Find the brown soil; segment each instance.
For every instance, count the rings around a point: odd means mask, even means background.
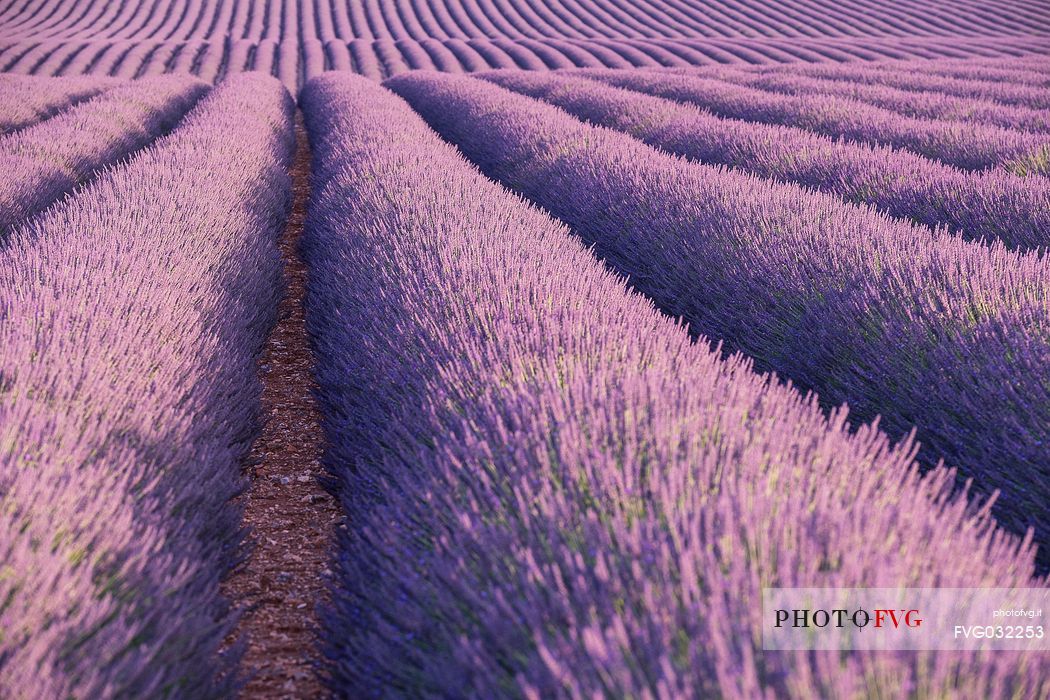
[[[311,392],[314,386],[303,308],[306,271],[297,249],[305,215],[310,161],[309,147],[300,117],[297,123],[297,149],[292,169],[294,205],[281,241],[286,292],[279,309],[279,317],[257,365],[264,386],[262,399],[264,427],[250,454],[248,474],[251,483],[242,498],[245,525],[251,529],[250,559],[225,583],[224,592],[236,605],[248,608],[235,630],[235,638],[247,642],[242,671],[249,679],[242,698],[312,698],[325,695],[312,666],[316,653],[316,606],[326,601],[326,578],[332,533],[341,519],[335,500],[318,485],[323,438],[318,408]]]

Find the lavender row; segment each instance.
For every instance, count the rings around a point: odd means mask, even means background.
[[[1037,156],[1046,149],[1049,137],[982,125],[908,118],[887,110],[832,96],[803,97],[774,94],[681,72],[587,70],[579,73],[613,85],[696,105],[723,117],[803,128],[831,137],[840,137],[848,140],[903,149],[967,170],[978,170],[996,167],[1017,168],[1050,173],[1050,165]]]
[[[995,659],[946,654],[862,655],[764,653],[758,616],[762,585],[1027,584],[1032,554],[946,494],[952,480],[943,469],[920,481],[907,444],[895,448],[874,428],[850,434],[842,410],[827,419],[813,402],[753,371],[740,355],[724,359],[631,292],[559,224],[484,178],[424,125],[405,104],[365,79],[334,73],[309,82],[301,100],[314,148],[314,192],[304,247],[310,271],[307,307],[328,442],[326,465],[336,478],[349,529],[340,535],[332,609],[323,613],[329,681],[339,696],[526,697],[854,696],[924,687],[933,692],[1037,693],[1047,685],[1021,656]],[[423,87],[412,77],[395,85]]]
[[[1034,54],[1007,59],[994,59],[990,58],[973,60],[959,59],[931,61],[919,67],[913,64],[901,65],[890,62],[877,62],[872,64],[873,68],[897,73],[899,68],[918,68],[921,74],[967,81],[998,82],[1037,87],[1046,87],[1050,78],[1050,66],[1045,55]]]
[[[174,126],[207,90],[206,84],[188,76],[164,76],[126,83],[50,119],[0,139],[0,169],[6,176],[0,183],[0,240],[13,227],[60,198],[99,170],[109,166],[155,139],[158,135]]]
[[[0,75],[0,136],[28,126],[47,118],[71,105],[91,97],[116,84],[116,82],[105,78],[75,78],[53,79],[11,75]]]
[[[226,75],[247,71],[271,72],[293,89],[307,78],[329,70],[353,70],[378,80],[400,72],[419,69],[462,72],[503,68],[548,69],[606,67],[611,68],[732,65],[744,69],[753,64],[797,63],[801,61],[862,61],[953,55],[1046,51],[1039,40],[1000,37],[944,40],[919,39],[848,42],[821,39],[627,38],[566,38],[556,35],[531,38],[488,35],[392,37],[355,36],[352,32],[340,38],[318,39],[306,31],[299,36],[284,34],[282,38],[243,38],[170,40],[146,33],[149,38],[103,38],[28,40],[0,45],[0,70],[37,76],[89,74],[128,79],[173,72],[193,74],[208,82],[220,82]],[[308,22],[306,5],[300,5],[304,23]],[[270,9],[282,6],[273,2]]]
[[[424,4],[402,0],[383,0],[351,4],[318,0],[269,2],[257,7],[232,0],[200,0],[190,3],[121,3],[102,6],[54,1],[7,3],[0,13],[0,35],[8,41],[79,39],[118,40],[163,38],[174,43],[204,40],[218,42],[228,35],[254,40],[381,38],[402,41],[431,37],[547,37],[624,39],[698,37],[724,41],[726,53],[763,54],[841,58],[898,55],[910,45],[917,56],[941,55],[958,56],[972,43],[987,44],[977,55],[1008,48],[1027,39],[1037,47],[1050,28],[1050,14],[1000,0],[951,12],[935,0],[890,8],[859,0],[831,4],[794,1],[756,5],[726,0],[705,3],[702,7],[688,3],[647,0],[631,3],[588,0],[569,4],[541,3],[510,4],[499,0],[463,0]]]
[[[943,458],[987,490],[1002,490],[999,517],[1017,532],[1034,525],[1041,542],[1050,540],[1050,513],[1043,507],[1050,497],[1050,388],[1044,374],[1050,360],[1050,264],[1038,254],[1009,252],[1001,244],[981,245],[899,221],[826,195],[668,156],[624,135],[582,123],[555,108],[478,80],[419,74],[387,81],[485,173],[522,193],[560,218],[663,310],[688,322],[692,328],[756,358],[759,368],[775,370],[834,405],[847,401],[864,421],[880,415],[891,436],[903,436],[916,425],[927,463]]]
[[[237,650],[219,653],[231,625],[230,611],[219,593],[219,579],[238,559],[242,536],[239,513],[230,501],[242,488],[238,469],[253,433],[259,393],[253,360],[274,317],[280,260],[275,240],[288,206],[287,166],[291,150],[290,97],[273,79],[247,75],[228,80],[200,103],[170,135],[15,232],[0,261],[0,494],[0,694],[6,698],[67,697],[218,697],[232,691]]]
[[[730,166],[763,177],[792,182],[840,196],[848,201],[870,204],[888,213],[932,226],[946,226],[970,239],[1002,240],[1011,247],[1050,246],[1050,185],[1041,179],[1024,179],[1002,172],[967,172],[903,151],[833,140],[799,129],[719,118],[694,106],[637,93],[565,73],[505,72],[484,73],[481,77],[518,92],[547,101],[584,120],[622,131],[656,147],[706,163]]]
[[[1004,104],[1022,106],[1034,109],[1050,109],[1050,95],[1045,87],[991,80],[965,79],[925,74],[906,69],[895,70],[874,68],[863,65],[816,65],[804,67],[803,72],[807,75],[832,79],[871,84],[879,84],[902,89],[923,92],[937,92],[967,98],[990,99]],[[1039,74],[1031,73],[1033,79]]]
[[[1046,69],[1048,63],[1035,56],[1026,56],[1022,58],[1008,59],[985,59],[941,60],[903,64],[897,62],[883,63],[873,63],[872,67],[894,71],[904,67],[921,73],[965,80],[996,81],[1041,87],[1050,86],[1050,75]]]
[[[1045,85],[1047,80],[1045,57],[1034,54],[1017,56],[983,56],[972,55],[961,58],[911,58],[854,62],[849,66],[839,63],[846,70],[860,68],[882,70],[893,72],[906,70],[926,76],[939,76],[966,80],[999,81],[1024,85]],[[806,73],[809,67],[796,64],[792,67],[751,66],[756,73]]]
[[[804,76],[786,72],[750,73],[726,70],[716,76],[721,80],[758,89],[799,96],[820,94],[858,101],[903,114],[913,118],[969,122],[1017,130],[1050,132],[1050,110],[1002,104],[986,99],[960,97],[933,92],[918,92],[899,89],[873,83],[838,81]]]

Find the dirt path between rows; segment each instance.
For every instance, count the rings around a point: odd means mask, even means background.
[[[309,186],[310,152],[301,118],[297,120],[297,148],[292,168],[293,208],[280,242],[284,265],[285,294],[279,308],[279,317],[257,365],[264,385],[262,400],[263,431],[253,446],[249,461],[250,486],[242,498],[245,525],[251,529],[252,548],[248,561],[225,583],[224,592],[236,605],[248,608],[235,630],[236,638],[248,641],[242,671],[249,679],[242,698],[313,698],[325,695],[314,671],[316,606],[326,600],[327,569],[333,530],[342,521],[335,501],[318,483],[323,442],[319,411],[313,396],[312,360],[304,321],[305,267],[296,247],[302,232]]]

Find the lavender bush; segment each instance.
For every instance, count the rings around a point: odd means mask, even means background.
[[[1034,525],[1041,543],[1050,539],[1050,514],[1044,506],[1050,495],[1050,389],[1044,369],[1050,365],[1050,266],[1040,254],[1011,252],[1000,244],[982,245],[889,218],[826,195],[664,155],[624,135],[582,123],[555,108],[476,79],[419,72],[387,81],[440,133],[491,176],[530,198],[566,223],[616,269],[672,316],[684,318],[693,329],[754,357],[761,369],[774,369],[833,404],[847,402],[864,421],[880,414],[891,436],[901,437],[916,426],[928,464],[943,458],[987,490],[1002,490],[999,518],[1018,533]]]
[[[908,441],[894,448],[871,426],[850,434],[843,409],[826,418],[814,402],[754,371],[740,354],[724,359],[704,341],[698,343],[601,265],[565,227],[484,178],[397,99],[370,81],[345,73],[310,80],[301,98],[314,152],[314,186],[304,248],[310,272],[306,305],[329,444],[325,462],[336,480],[349,527],[341,533],[332,608],[323,615],[329,683],[347,697],[733,697],[987,694],[1027,696],[1047,691],[1047,680],[1019,655],[763,653],[758,618],[760,588],[771,585],[1028,585],[1033,552],[949,495],[951,475],[941,469],[919,480]],[[552,150],[566,146],[552,108],[536,110],[534,123],[522,122],[510,99],[499,105],[484,96],[507,94],[492,85],[412,76],[392,82],[425,111],[485,132],[454,97],[456,87],[520,138],[549,133]]]
[[[868,203],[888,213],[932,226],[946,226],[970,239],[998,239],[1013,247],[1034,247],[1050,245],[1050,183],[1041,178],[1022,179],[1003,172],[967,172],[903,151],[838,141],[798,129],[719,118],[696,107],[609,86],[570,74],[500,71],[479,76],[520,93],[545,100],[582,119],[625,132],[653,146],[707,163],[722,164],[764,177],[796,183],[840,196],[850,202]]]
[[[7,175],[0,183],[0,240],[14,226],[61,197],[99,170],[116,162],[131,152],[146,145],[177,122],[207,90],[206,84],[189,76],[163,76],[126,83],[50,119],[0,139],[0,171]]]
[[[0,479],[0,697],[226,697],[232,688],[236,652],[217,653],[232,623],[227,604],[219,595],[219,579],[237,560],[241,534],[239,512],[229,501],[240,490],[239,463],[252,436],[259,401],[254,358],[274,317],[280,257],[274,243],[290,201],[286,168],[292,151],[291,101],[284,89],[269,77],[245,74],[218,86],[166,137],[14,233],[0,260]]]

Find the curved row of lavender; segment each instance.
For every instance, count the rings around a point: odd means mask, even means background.
[[[829,95],[858,101],[915,118],[969,122],[1025,131],[1050,132],[1050,110],[1002,104],[987,98],[962,97],[930,91],[911,91],[877,84],[834,80],[780,72],[765,72],[757,74],[749,71],[723,70],[718,73],[717,78],[729,82],[763,90],[794,95]]]
[[[518,92],[549,102],[582,119],[628,133],[650,145],[706,163],[723,164],[763,177],[792,182],[834,194],[852,202],[865,202],[891,214],[932,226],[946,226],[970,239],[998,239],[1013,247],[1050,246],[1050,183],[1041,178],[1022,178],[1003,172],[967,172],[903,151],[833,140],[801,129],[720,118],[691,105],[625,90],[568,73],[504,71],[477,76]]]
[[[218,82],[228,75],[250,70],[273,74],[292,89],[301,85],[304,79],[332,70],[350,70],[377,80],[411,70],[470,72],[503,68],[533,70],[606,67],[610,68],[711,66],[836,61],[912,60],[921,63],[932,57],[972,52],[976,55],[998,54],[1006,61],[1047,52],[1044,40],[1007,38],[960,40],[913,39],[869,40],[857,44],[815,39],[727,39],[711,38],[681,39],[461,38],[394,39],[390,38],[258,40],[244,39],[236,32],[224,39],[179,41],[156,39],[130,40],[42,40],[0,45],[0,71],[37,76],[70,76],[87,74],[129,79],[168,73],[192,74],[208,82]]]
[[[923,73],[967,80],[998,81],[1009,83],[1017,83],[1045,87],[1050,85],[1050,66],[1045,57],[1029,56],[1024,61],[1013,64],[1005,63],[998,59],[987,58],[945,59],[936,59],[925,62]],[[892,71],[896,71],[903,67],[899,62],[881,62],[872,65]]]
[[[328,442],[325,464],[337,481],[349,528],[340,534],[332,608],[322,615],[329,682],[344,696],[520,697],[857,696],[865,693],[946,695],[963,690],[990,697],[1031,696],[1050,689],[1025,657],[1004,655],[768,653],[761,651],[760,590],[763,586],[836,585],[1025,586],[1046,583],[1029,579],[1033,553],[947,495],[952,479],[943,469],[919,480],[908,443],[892,449],[885,436],[868,426],[851,435],[842,409],[827,419],[813,401],[759,374],[739,355],[725,359],[624,287],[566,228],[483,177],[394,96],[359,76],[332,74],[309,82],[301,100],[313,147],[315,188],[303,245],[310,272],[306,306]]]
[[[284,88],[268,77],[246,75],[227,81],[197,105],[174,132],[16,232],[0,263],[0,481],[0,695],[6,698],[111,697],[217,697],[231,691],[237,650],[218,654],[232,623],[227,604],[219,595],[219,578],[237,562],[242,535],[239,513],[229,500],[241,490],[240,462],[253,435],[259,390],[254,359],[274,318],[279,277],[278,235],[290,202],[287,169],[292,147],[291,102]]]
[[[1050,85],[1050,61],[1045,57],[1030,56],[1026,61],[1015,63],[1004,63],[998,60],[989,58],[977,60],[973,66],[963,59],[955,59],[935,61],[929,73],[959,78],[1021,83],[1045,87]]]
[[[598,69],[581,71],[582,75],[625,88],[682,102],[691,103],[720,116],[748,121],[797,127],[825,135],[871,144],[904,149],[967,170],[1017,167],[1050,148],[1050,135],[1029,133],[970,123],[909,118],[888,110],[833,96],[798,96],[765,92],[683,72],[639,71],[613,71]],[[1033,171],[1050,174],[1050,162],[1043,167]]]
[[[998,81],[1018,85],[1042,85],[1048,64],[1046,56],[1032,55],[1006,60],[1002,57],[989,54],[979,55],[961,54],[953,57],[928,55],[921,61],[913,61],[906,58],[890,60],[870,61],[841,62],[838,67],[848,70],[853,69],[867,70],[872,68],[891,73],[896,73],[914,66],[926,78],[953,78],[972,81]],[[791,66],[753,65],[749,66],[724,66],[720,67],[761,73],[775,73],[785,69],[791,73]],[[834,67],[829,62],[821,66],[796,64],[800,74],[808,74],[808,68]]]
[[[773,369],[834,404],[848,402],[864,421],[881,414],[891,436],[901,437],[917,426],[926,462],[943,458],[987,490],[1001,489],[998,516],[1016,532],[1035,525],[1040,542],[1050,542],[1050,389],[1044,371],[1050,364],[1050,264],[1041,255],[972,243],[844,203],[834,197],[666,155],[622,134],[582,123],[557,108],[472,78],[419,73],[393,78],[387,83],[488,175],[525,195],[564,221],[615,268],[671,315],[684,318],[693,329],[754,357],[761,369]]]
[[[207,84],[189,76],[160,76],[122,85],[36,125],[0,139],[0,170],[6,177],[0,181],[0,243],[12,228],[71,191],[101,169],[109,166],[148,144],[175,125],[207,91]]]
[[[0,74],[0,136],[24,128],[49,117],[77,103],[90,98],[117,84],[116,80],[103,77],[82,77],[55,79],[4,74]]]
[[[868,84],[878,84],[901,89],[922,92],[937,92],[967,98],[991,99],[1006,105],[1015,105],[1036,109],[1050,109],[1050,96],[1044,86],[1026,84],[1016,78],[1012,81],[1004,81],[1000,79],[964,78],[925,74],[921,71],[912,71],[905,67],[891,64],[884,68],[875,68],[864,65],[839,66],[833,65],[819,65],[798,67],[803,75]],[[1044,76],[1041,71],[1026,72],[1029,80],[1036,80]]]
[[[783,73],[794,73],[816,77],[810,70],[820,71],[830,68],[840,68],[847,74],[851,69],[866,72],[870,69],[892,73],[910,70],[927,78],[954,78],[966,81],[993,81],[1022,86],[1042,86],[1048,83],[1048,70],[1050,66],[1047,56],[1033,54],[1009,59],[989,54],[978,55],[963,52],[953,57],[937,57],[928,53],[920,62],[904,57],[886,60],[839,61],[837,67],[829,61],[809,63],[822,65],[766,65],[712,66],[705,69],[716,72],[726,69],[768,74]]]
[[[130,79],[167,72],[190,73],[212,82],[239,71],[266,71],[295,90],[308,78],[329,70],[353,70],[378,80],[407,70],[471,71],[507,68],[534,70],[598,67],[618,68],[896,60],[969,56],[1010,58],[1050,54],[1044,34],[1050,23],[1050,13],[1018,7],[1015,0],[993,0],[956,7],[942,0],[923,0],[923,4],[938,6],[935,19],[924,11],[865,0],[831,3],[808,0],[724,1],[697,4],[675,0],[532,0],[523,3],[504,0],[266,0],[124,0],[102,4],[94,0],[13,0],[0,7],[0,70],[37,75],[108,75]]]
[[[511,3],[500,0],[372,0],[356,4],[329,0],[271,0],[257,7],[233,0],[193,0],[180,4],[157,3],[153,0],[125,0],[115,3],[94,3],[87,0],[18,0],[0,8],[0,31],[12,40],[40,38],[74,40],[82,37],[125,40],[147,38],[175,41],[214,41],[234,32],[240,38],[280,40],[292,37],[323,39],[382,38],[399,39],[499,37],[518,38],[566,37],[579,39],[731,37],[741,39],[773,37],[841,39],[837,43],[847,45],[850,38],[925,38],[934,43],[948,39],[962,43],[972,37],[1042,37],[1050,28],[1050,11],[1038,3],[1020,4],[1009,0],[965,1],[950,6],[939,0],[920,0],[884,6],[864,0],[844,0],[835,3],[783,0],[756,5],[734,0],[712,0],[701,7],[674,0],[639,0],[635,2],[588,0]]]

